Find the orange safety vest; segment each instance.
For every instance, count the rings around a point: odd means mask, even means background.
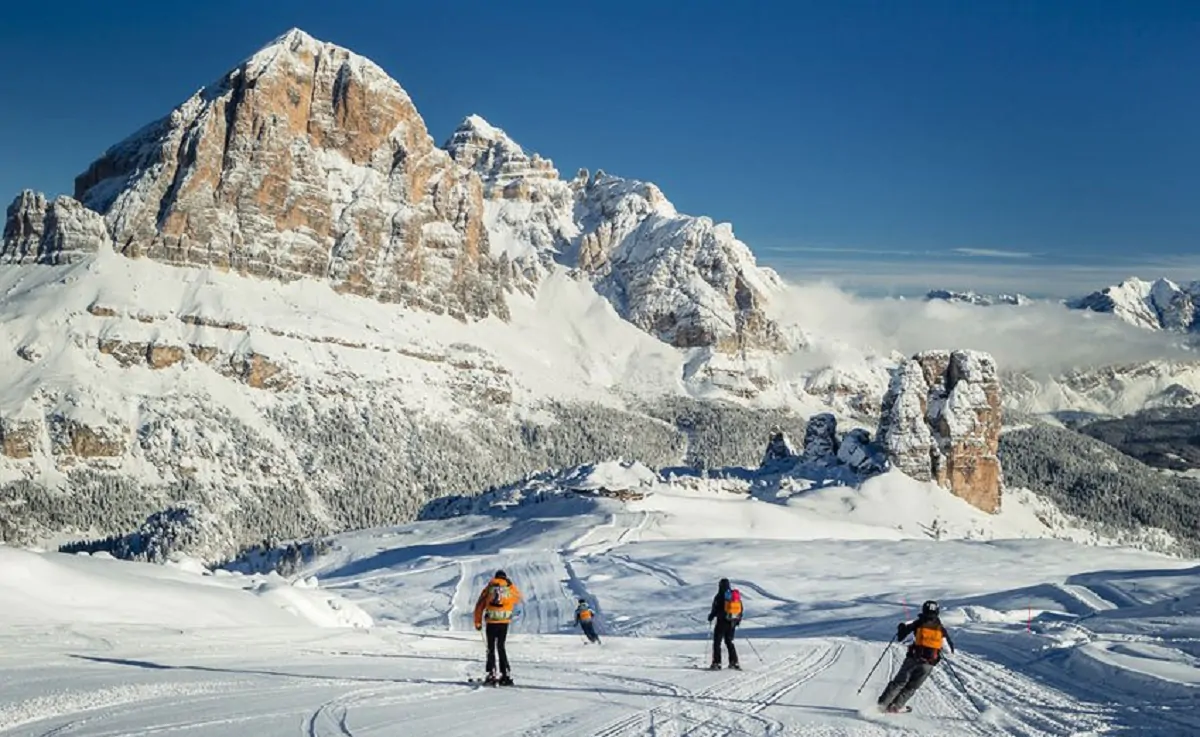
[[[936,654],[942,649],[944,638],[942,628],[939,626],[923,625],[916,627],[914,634],[914,643],[917,647],[932,651]]]

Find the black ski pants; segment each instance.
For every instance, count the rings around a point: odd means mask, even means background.
[[[913,655],[907,655],[899,670],[889,683],[880,697],[878,704],[883,708],[893,707],[902,709],[933,671],[935,664]]]
[[[730,666],[738,665],[739,661],[736,649],[734,645],[734,639],[736,624],[723,620],[718,619],[713,630],[713,653],[712,662],[719,665],[722,661],[721,644],[723,640],[728,652]]]
[[[485,627],[487,647],[486,670],[488,674],[496,674],[496,659],[498,653],[500,674],[509,675],[510,668],[505,646],[506,638],[508,631],[508,623],[488,622]]]
[[[597,642],[599,639],[595,631],[593,621],[581,621],[580,625],[585,635],[590,642]]]

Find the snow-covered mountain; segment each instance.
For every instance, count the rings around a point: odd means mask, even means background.
[[[952,302],[958,302],[980,306],[1011,305],[1018,306],[1028,304],[1032,299],[1021,294],[981,294],[971,291],[962,292],[942,289],[935,289],[927,292],[925,297],[926,301],[937,300]]]
[[[802,435],[807,417],[830,411],[838,420],[846,458],[862,461],[896,366],[910,357],[857,345],[854,361],[821,359],[838,340],[788,306],[779,276],[760,265],[728,225],[679,213],[656,186],[596,172],[561,180],[550,161],[526,152],[501,130],[472,115],[439,148],[406,92],[377,65],[345,49],[291,30],[157,121],[109,149],[77,178],[74,198],[22,192],[8,208],[0,259],[0,392],[0,538],[26,541],[128,534],[157,512],[184,508],[205,524],[202,537],[237,545],[410,520],[430,497],[477,491],[539,470],[622,456],[657,467],[741,465],[757,461],[771,426]],[[1011,393],[1028,411],[1135,402],[1142,406],[1181,383],[1165,376],[1138,377],[1128,386],[1102,382],[1059,393],[1037,379]]]
[[[1181,285],[1164,278],[1152,281],[1130,278],[1116,285],[1107,287],[1078,299],[1068,301],[1068,306],[1074,309],[1084,309],[1102,313],[1109,313],[1133,325],[1153,330],[1167,330],[1183,332],[1200,332],[1200,280]]]
[[[729,224],[715,224],[711,219],[680,214],[655,185],[581,170],[570,182],[561,180],[551,161],[525,151],[508,134],[475,115],[464,120],[444,146],[455,160],[479,174],[483,182],[488,226],[494,236],[493,251],[530,266],[557,262],[587,275],[623,317],[672,345],[683,348],[712,346],[723,353],[757,348],[782,349],[786,344],[776,324],[766,315],[766,301],[783,286],[775,272],[758,266],[747,245],[736,239]]]
[[[374,63],[346,50],[292,30],[102,156],[77,178],[74,198],[21,193],[8,209],[0,258],[0,332],[11,349],[0,355],[0,500],[9,511],[0,527],[5,537],[100,536],[134,530],[149,514],[182,504],[216,513],[219,538],[244,544],[268,535],[292,536],[407,519],[432,495],[477,490],[543,468],[621,454],[653,463],[724,463],[761,452],[758,436],[697,444],[696,415],[707,413],[719,424],[763,428],[833,404],[869,419],[876,387],[886,383],[886,363],[817,378],[788,376],[777,367],[784,341],[765,304],[781,285],[723,225],[678,214],[654,186],[600,175],[571,184],[547,176],[544,186],[563,202],[520,201],[538,179],[521,169],[519,148],[478,119],[469,119],[444,150],[436,146],[406,92]],[[538,211],[563,220],[538,236]],[[517,228],[518,207],[527,208],[528,227]],[[502,180],[512,199],[496,198]],[[526,168],[547,170],[534,156]]]

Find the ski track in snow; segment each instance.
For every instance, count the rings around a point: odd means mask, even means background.
[[[502,737],[578,735],[865,737],[1093,737],[1116,733],[1170,737],[1200,734],[1194,685],[1167,679],[1195,662],[1197,631],[1185,615],[1163,631],[1135,629],[1126,613],[1164,601],[1186,613],[1191,594],[1168,592],[1165,585],[1200,573],[1170,569],[1163,558],[1087,547],[1072,564],[1061,543],[954,543],[873,540],[741,540],[729,530],[714,529],[711,541],[694,537],[703,524],[683,525],[652,509],[611,504],[607,515],[536,505],[478,521],[429,522],[385,532],[350,533],[328,558],[295,577],[318,576],[326,589],[369,608],[377,624],[368,630],[289,629],[274,621],[217,626],[97,621],[0,626],[0,737],[238,736],[381,737],[403,733]],[[912,700],[913,713],[880,715],[873,703],[903,656],[903,647],[884,645],[897,614],[894,600],[899,586],[942,598],[959,652],[949,656]],[[483,674],[483,644],[471,621],[475,599],[487,580],[502,567],[524,596],[508,640],[516,687],[492,689],[468,681]],[[729,577],[755,602],[736,639],[744,672],[706,670],[712,643],[703,629],[712,589],[718,576]],[[572,616],[579,596],[595,605],[604,644],[583,646]],[[73,565],[95,564],[94,572],[158,570],[146,565],[73,558]],[[1106,577],[1129,559],[1133,582]],[[944,587],[955,580],[973,581],[956,594]],[[865,685],[862,681],[883,653],[882,664]],[[670,540],[671,529],[683,529],[687,539]],[[1026,612],[1040,611],[1028,633]],[[896,569],[912,579],[895,582]],[[1121,670],[1123,661],[1144,672]]]

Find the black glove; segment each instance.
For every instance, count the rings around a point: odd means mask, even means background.
[[[905,630],[906,626],[904,622],[900,622],[897,626],[896,638],[895,636],[896,641],[902,641],[906,635],[906,631]]]
[[[710,614],[707,621],[710,623],[713,621],[713,616]]]

